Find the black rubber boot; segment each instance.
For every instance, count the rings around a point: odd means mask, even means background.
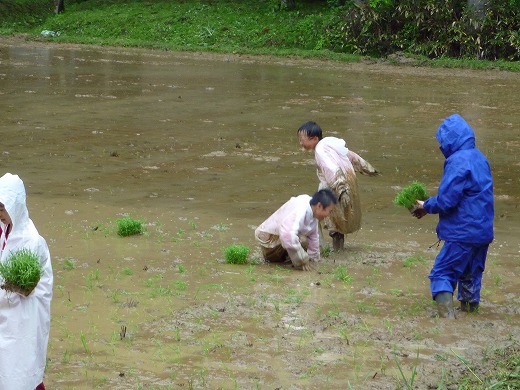
[[[344,247],[344,235],[338,232],[332,232],[329,234],[332,238],[333,244],[333,250],[336,251],[342,250]]]
[[[449,292],[442,292],[437,294],[434,298],[437,304],[439,316],[443,318],[455,319],[455,311],[453,305],[453,294]]]
[[[461,304],[460,309],[461,311],[466,312],[478,312],[479,310],[479,302],[473,302],[461,301],[460,304]]]

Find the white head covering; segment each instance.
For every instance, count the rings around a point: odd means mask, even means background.
[[[23,297],[15,293],[0,290],[0,389],[34,390],[43,380],[50,327],[50,305],[52,297],[53,276],[50,255],[46,242],[39,234],[29,215],[26,203],[26,194],[24,184],[18,176],[8,173],[0,178],[0,201],[4,206],[12,221],[11,230],[6,240],[7,226],[1,222],[2,234],[0,241],[0,262],[5,262],[12,252],[25,248],[37,254],[44,271],[39,283],[28,297]]]

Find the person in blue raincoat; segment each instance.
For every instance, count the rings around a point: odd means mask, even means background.
[[[457,299],[461,302],[461,311],[478,311],[479,306],[481,285],[489,245],[495,236],[493,231],[494,209],[493,181],[489,162],[480,150],[476,148],[474,131],[460,115],[454,114],[445,119],[438,129],[436,135],[441,151],[445,157],[444,172],[436,195],[424,201],[417,201],[413,216],[420,218],[427,214],[439,214],[439,221],[436,229],[439,240],[443,240],[444,244],[436,259],[429,276],[432,297],[437,303],[440,315],[447,318],[456,318],[453,306],[453,292],[458,287]]]

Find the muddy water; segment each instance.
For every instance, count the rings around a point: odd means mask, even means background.
[[[56,281],[46,384],[57,389],[115,388],[307,389],[322,388],[395,388],[403,383],[396,359],[408,376],[415,366],[419,388],[458,381],[463,370],[453,351],[470,358],[484,372],[492,362],[481,359],[491,346],[505,346],[519,337],[519,305],[520,219],[518,209],[520,194],[519,75],[505,72],[422,69],[365,64],[344,64],[236,56],[169,53],[154,51],[55,45],[4,40],[0,42],[0,170],[19,174],[26,183],[30,214],[51,247]],[[475,128],[478,147],[488,156],[494,173],[496,201],[496,239],[491,248],[484,283],[482,311],[478,316],[459,316],[456,327],[433,317],[426,276],[436,254],[435,216],[418,221],[391,203],[398,188],[418,179],[434,194],[442,173],[443,158],[433,135],[443,118],[457,111]],[[346,239],[347,251],[324,258],[317,273],[304,273],[273,265],[235,266],[223,264],[222,248],[236,242],[254,247],[253,229],[292,195],[315,192],[317,182],[311,154],[299,150],[295,130],[307,119],[319,122],[326,134],[346,138],[348,146],[378,168],[383,175],[373,178],[359,177],[363,210],[363,229]],[[146,222],[145,235],[123,239],[116,235],[115,220],[126,214]],[[346,265],[352,280],[342,281],[336,276],[339,265]]]

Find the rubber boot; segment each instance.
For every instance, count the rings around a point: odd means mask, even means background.
[[[333,250],[336,251],[342,250],[344,247],[344,235],[338,232],[332,232],[329,234],[332,238],[333,244]]]
[[[455,311],[453,305],[453,294],[449,292],[442,292],[437,294],[434,298],[437,304],[438,312],[440,317],[445,318],[451,319],[455,319]]]
[[[461,304],[460,309],[461,311],[466,312],[478,312],[479,310],[479,302],[473,302],[461,301],[460,304]]]

